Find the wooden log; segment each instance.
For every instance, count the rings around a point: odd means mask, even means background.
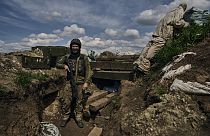
[[[111,94],[105,95],[107,96],[105,97],[110,99],[114,97],[115,95],[116,97],[116,93],[109,93]]]
[[[103,108],[111,102],[111,99],[109,98],[104,98],[100,99],[90,104],[89,107],[90,110],[95,112]]]
[[[103,91],[99,92],[94,92],[88,99],[86,104],[88,105],[93,102],[101,98],[105,97],[108,93],[109,92]]]

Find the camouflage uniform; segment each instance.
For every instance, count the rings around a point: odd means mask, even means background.
[[[74,110],[75,117],[76,121],[80,121],[82,120],[83,102],[83,93],[85,93],[85,90],[82,90],[82,87],[84,83],[89,83],[91,79],[92,73],[89,61],[86,55],[82,54],[78,55],[80,56],[65,55],[67,56],[61,58],[57,64],[56,67],[59,68],[64,68],[64,65],[66,65],[68,59],[71,59],[73,63],[73,69],[74,79],[76,82],[78,89],[78,95],[76,99],[73,95],[74,93],[73,91],[72,93],[71,85],[67,78],[63,91],[61,90],[59,95],[59,99],[61,103],[62,115],[62,119],[64,120],[68,120],[71,111]]]
[[[190,24],[183,20],[183,16],[185,12],[187,6],[184,2],[182,5],[181,3],[178,7],[171,11],[167,13],[165,17],[161,19],[157,26],[157,27],[152,39],[146,46],[141,53],[139,58],[134,62],[134,65],[138,65],[139,70],[145,73],[145,72],[149,71],[151,64],[150,65],[150,60],[154,57],[157,52],[163,48],[167,40],[173,37],[176,32],[182,28],[187,26]]]

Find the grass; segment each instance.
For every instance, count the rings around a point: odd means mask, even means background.
[[[32,80],[37,79],[35,80],[44,81],[49,77],[46,75],[40,74],[36,74],[29,72],[25,72],[22,71],[18,72],[16,77],[15,82],[19,85],[25,88],[29,86]]]
[[[1,97],[4,93],[5,94],[7,88],[4,86],[0,84],[0,95]]]
[[[187,51],[188,49],[192,47],[196,44],[200,42],[206,37],[207,37],[210,32],[210,23],[208,23],[202,26],[199,26],[195,24],[189,26],[185,28],[183,28],[179,35],[170,40],[167,41],[165,46],[154,56],[153,61],[158,64],[153,70],[155,69],[159,69],[166,65],[168,63],[173,60],[173,57]]]
[[[163,96],[162,95],[167,93],[167,88],[166,87],[162,85],[159,85],[155,87],[155,91],[159,96]]]
[[[119,110],[122,104],[122,102],[120,96],[114,96],[112,99],[113,107],[114,108],[112,109]]]

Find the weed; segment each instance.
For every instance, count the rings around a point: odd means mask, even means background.
[[[25,87],[29,86],[32,80],[35,79],[41,81],[43,81],[47,79],[48,77],[47,75],[39,74],[40,73],[35,74],[30,72],[25,72],[21,71],[16,74],[17,75],[15,81],[17,84],[25,88]]]
[[[112,98],[113,108],[114,109],[119,110],[119,109],[121,106],[122,102],[120,96],[115,96]]]
[[[190,27],[183,28],[179,35],[176,36],[172,39],[167,41],[165,46],[154,56],[153,61],[157,63],[158,65],[153,69],[159,69],[166,65],[168,63],[173,60],[173,57],[187,51],[188,49],[192,47],[206,37],[207,37],[210,32],[210,23],[208,23],[202,26],[199,26],[195,24],[188,26]]]
[[[162,85],[159,85],[155,87],[155,92],[160,96],[167,93],[167,88],[166,87]]]

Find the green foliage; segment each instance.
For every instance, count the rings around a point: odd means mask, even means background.
[[[155,87],[155,92],[160,96],[167,93],[167,88],[164,86],[160,85]]]
[[[188,49],[196,44],[206,37],[207,37],[210,32],[210,23],[208,23],[202,26],[199,26],[195,24],[193,24],[187,27],[182,29],[181,33],[177,36],[176,36],[172,39],[167,41],[165,46],[154,56],[154,62],[158,63],[158,66],[155,68],[161,68],[167,64],[168,62],[172,61],[173,57],[182,53],[188,50]]]
[[[5,95],[7,92],[7,87],[4,86],[0,84],[0,97]]]
[[[114,109],[118,110],[121,106],[122,102],[120,96],[115,96],[112,98],[113,108]]]
[[[0,84],[0,91],[4,91],[6,88],[6,87]]]
[[[36,73],[26,72],[21,71],[16,74],[17,75],[15,81],[17,84],[25,88],[25,87],[29,86],[32,80],[35,79],[41,81],[45,81],[48,77],[49,76],[38,73],[34,74]]]

